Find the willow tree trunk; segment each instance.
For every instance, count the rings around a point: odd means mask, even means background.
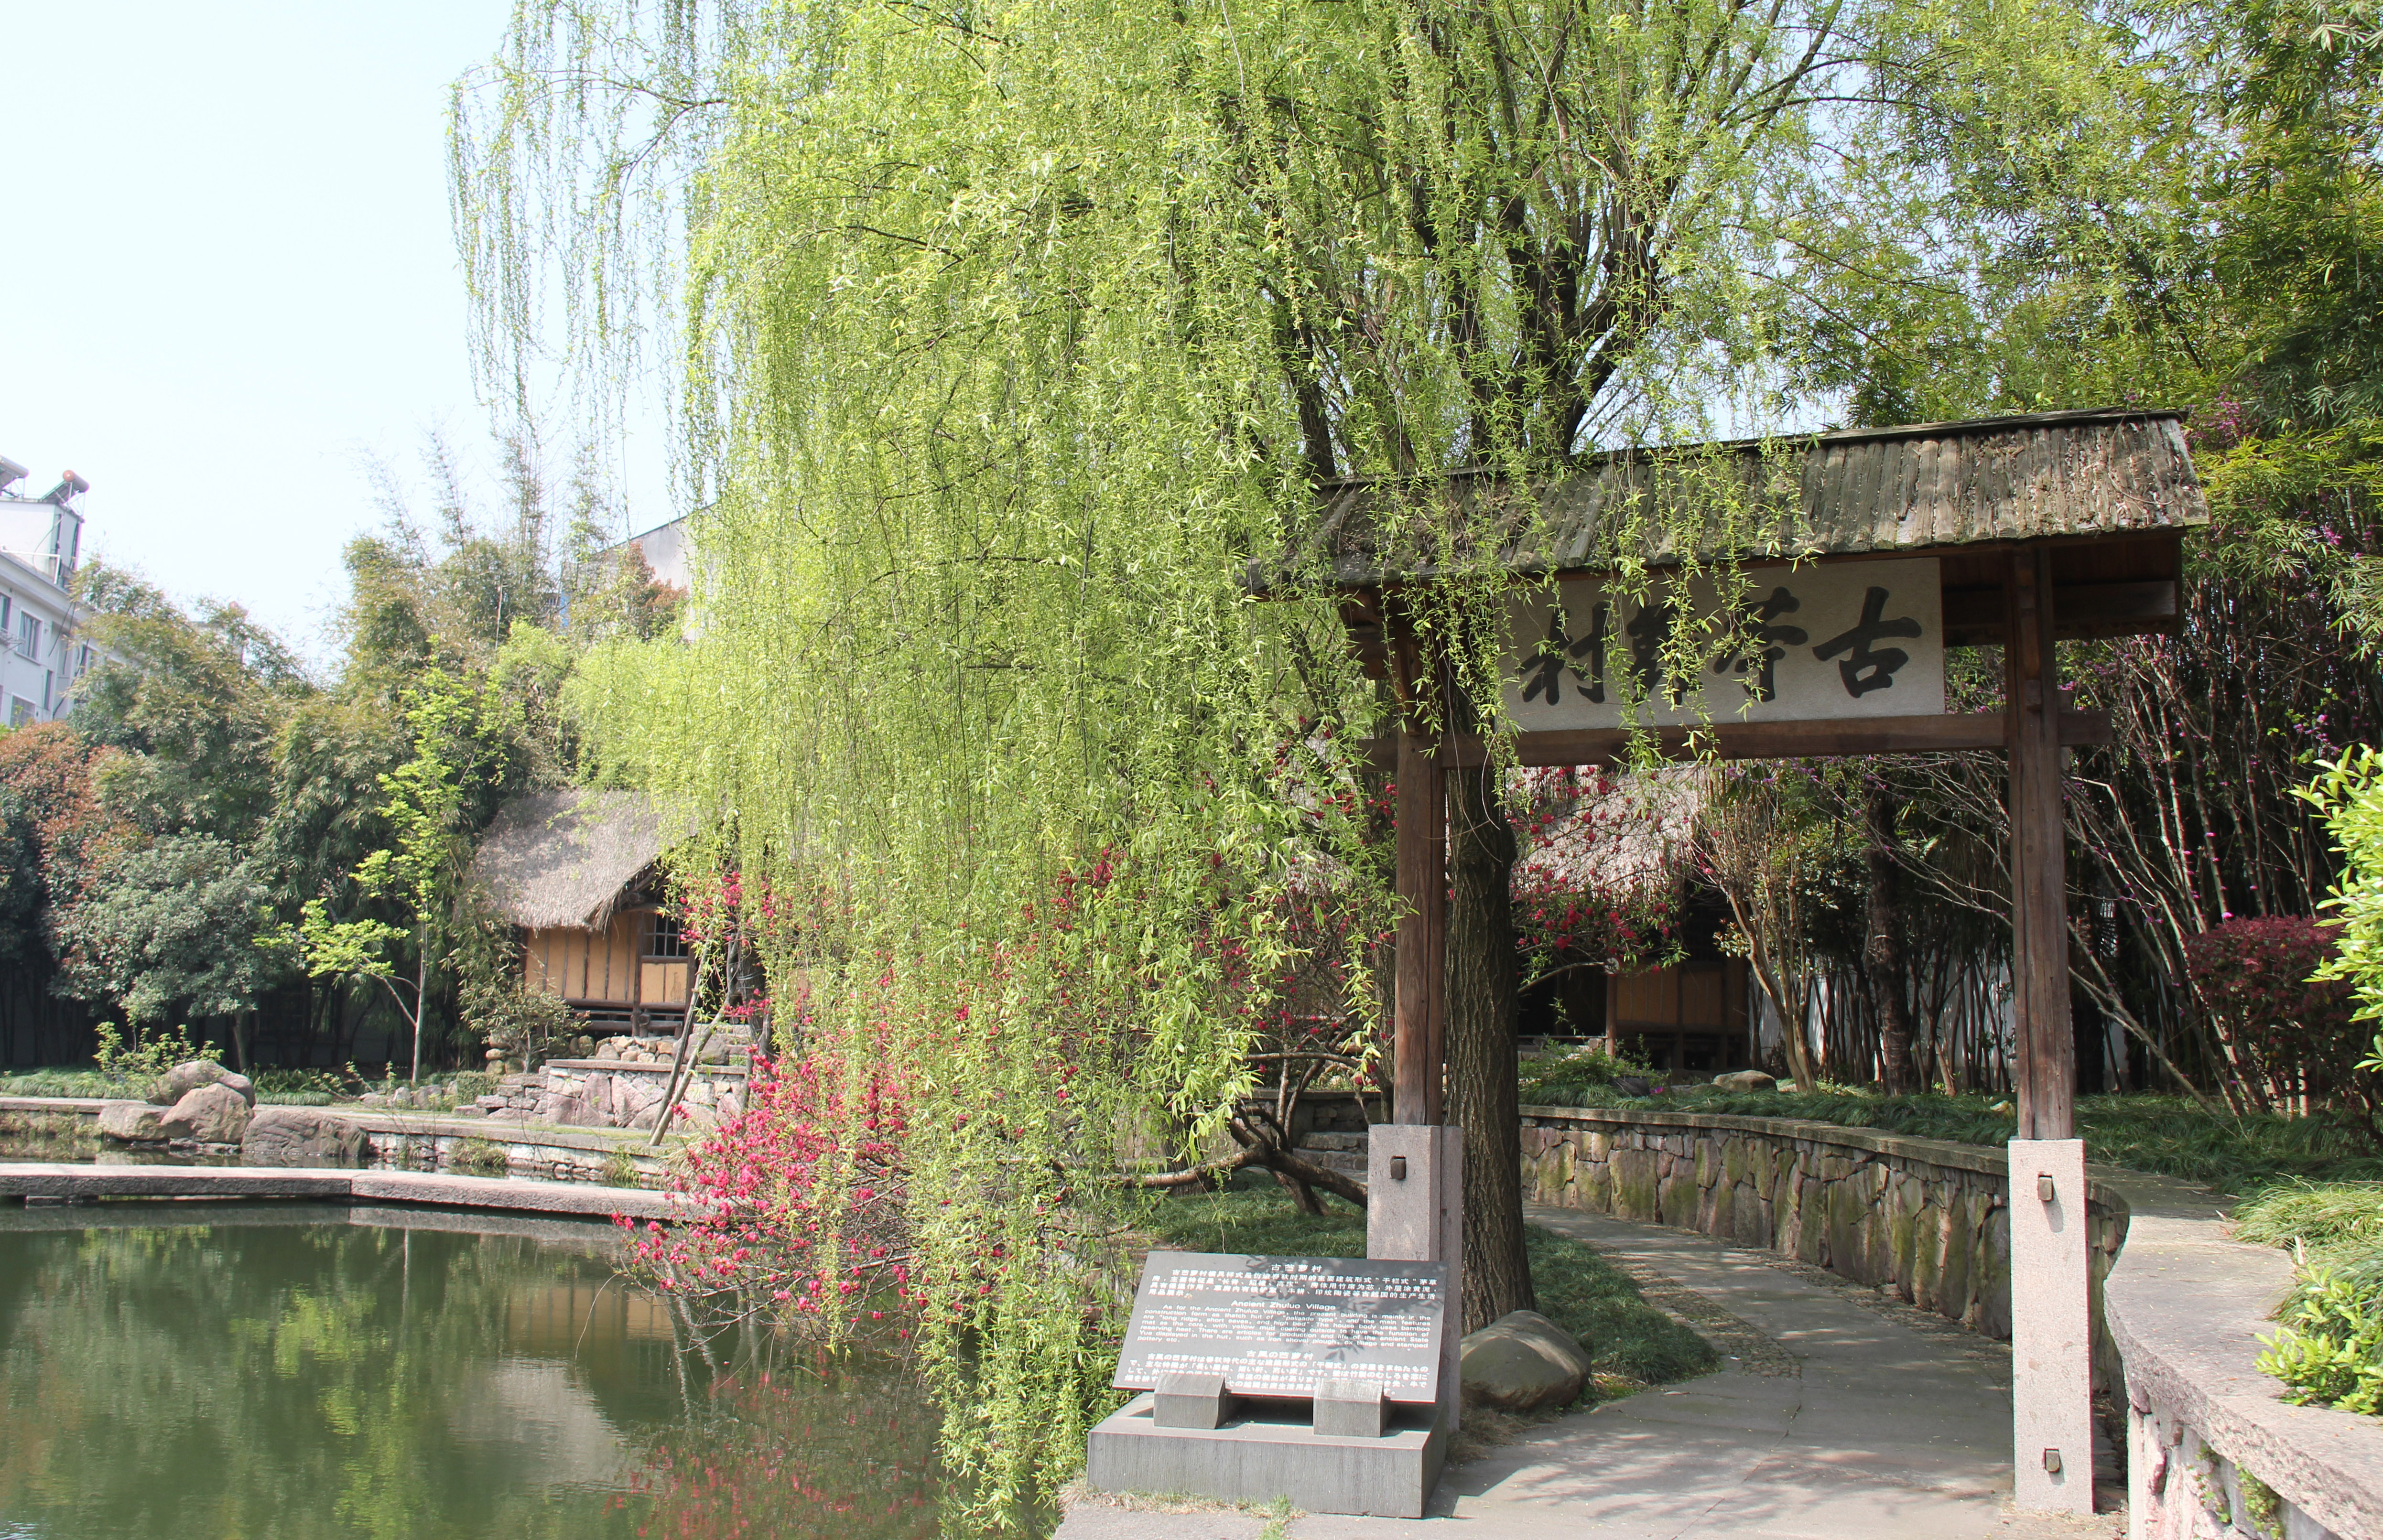
[[[1881,1029],[1883,1079],[1889,1094],[1907,1094],[1919,1089],[1912,1055],[1913,1031],[1904,984],[1902,922],[1895,853],[1895,796],[1885,786],[1872,786],[1867,799],[1869,891],[1865,958]]]
[[[1537,1308],[1525,1247],[1520,1190],[1517,1032],[1519,972],[1509,886],[1518,846],[1498,795],[1496,770],[1477,765],[1450,773],[1451,896],[1446,931],[1446,1015],[1450,1103],[1454,1123],[1463,1130],[1463,1330],[1475,1331],[1510,1312]]]

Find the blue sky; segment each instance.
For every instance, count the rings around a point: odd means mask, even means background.
[[[278,3],[45,6],[5,0],[0,23],[12,77],[0,123],[0,453],[31,466],[36,495],[69,466],[91,482],[85,550],[140,570],[177,598],[235,599],[320,659],[323,625],[344,594],[338,557],[346,539],[377,523],[364,466],[375,454],[413,474],[425,431],[438,427],[477,460],[486,450],[488,419],[472,396],[463,288],[450,239],[442,140],[448,83],[496,48],[509,10],[503,0]],[[637,443],[621,474],[637,529],[666,520],[659,444]]]

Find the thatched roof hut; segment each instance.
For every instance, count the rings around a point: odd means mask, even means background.
[[[474,859],[471,871],[489,895],[498,913],[515,925],[533,931],[567,929],[603,931],[628,887],[664,852],[660,816],[640,794],[569,788],[528,793],[505,805],[491,823]]]
[[[1543,881],[1581,893],[1613,893],[1679,885],[1694,864],[1691,839],[1706,797],[1707,777],[1701,766],[1664,766],[1624,774],[1591,771],[1581,776],[1578,792],[1566,794],[1562,779],[1539,773],[1531,818],[1545,821],[1546,832],[1517,865],[1517,876],[1523,882]]]

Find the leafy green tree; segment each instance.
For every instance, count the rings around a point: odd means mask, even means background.
[[[118,751],[91,745],[65,723],[49,722],[0,732],[0,1020],[7,1035],[0,1047],[14,1058],[21,1029],[45,1018],[44,1000],[57,979],[60,948],[55,928],[60,916],[121,851],[138,844],[139,832],[105,805],[95,783]]]
[[[128,573],[93,561],[76,573],[78,597],[93,610],[83,633],[101,649],[102,659],[81,686],[72,721],[86,740],[122,751],[112,762],[105,789],[113,806],[154,835],[187,829],[243,841],[271,807],[277,743],[290,708],[315,692],[295,655],[237,606],[208,604],[188,616],[152,585]]]
[[[210,833],[175,833],[117,857],[90,893],[63,909],[56,922],[66,986],[81,999],[118,1001],[135,1027],[177,1016],[245,1018],[257,1008],[263,995],[288,977],[285,966],[256,948],[255,940],[275,926],[276,886],[264,864],[241,857],[228,843]]]
[[[91,791],[129,832],[68,885],[50,883],[45,922],[56,950],[57,991],[95,1004],[116,1001],[136,1026],[177,1016],[229,1017],[244,1056],[244,1028],[265,995],[290,977],[287,970],[247,944],[288,904],[283,872],[257,849],[257,831],[272,811],[283,723],[315,691],[294,654],[237,606],[208,603],[189,614],[137,575],[93,561],[76,574],[77,597],[92,610],[84,630],[103,656],[79,692],[71,730],[94,750]]]
[[[435,973],[466,917],[464,882],[475,832],[484,823],[511,772],[507,711],[483,683],[433,669],[401,697],[413,754],[378,780],[386,798],[378,811],[392,832],[391,842],[359,860],[350,876],[357,898],[389,904],[407,920],[403,926],[364,914],[338,918],[326,897],[308,898],[296,927],[267,938],[267,950],[296,950],[309,975],[372,981],[380,985],[408,1025],[412,1053],[411,1078],[419,1081]],[[391,948],[401,942],[412,942],[412,978],[405,978]]]

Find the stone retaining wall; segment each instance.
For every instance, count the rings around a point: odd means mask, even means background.
[[[1523,1110],[1522,1177],[1526,1199],[1693,1230],[1827,1269],[1998,1339],[2011,1336],[2006,1155],[2001,1149],[1905,1137],[1809,1121],[1697,1114],[1525,1106]],[[2127,1235],[2125,1200],[2098,1179],[2089,1186],[2090,1256],[2096,1388],[2114,1388],[2121,1378],[2118,1355],[2102,1318],[2101,1287]]]
[[[610,1059],[548,1060],[535,1106],[539,1120],[572,1126],[651,1129],[656,1121],[672,1077],[672,1064]],[[673,1121],[673,1132],[701,1134],[735,1115],[743,1103],[747,1072],[743,1067],[722,1065],[689,1066],[685,1088]]]
[[[362,1113],[342,1107],[332,1111],[364,1130],[369,1168],[405,1171],[468,1171],[484,1176],[508,1175],[550,1180],[625,1186],[633,1173],[636,1186],[656,1189],[665,1184],[667,1155],[648,1152],[645,1136],[631,1138],[444,1115]]]

